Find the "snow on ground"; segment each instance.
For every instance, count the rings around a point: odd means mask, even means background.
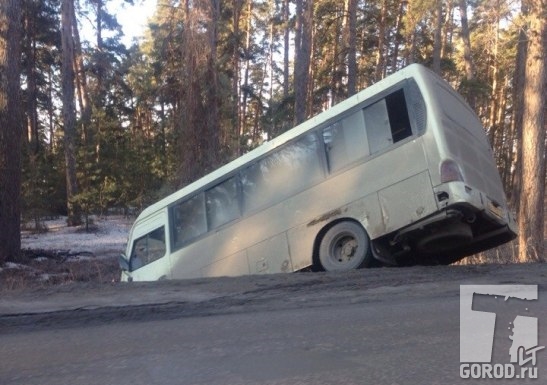
[[[116,256],[125,251],[125,247],[129,231],[135,218],[126,218],[122,216],[111,216],[109,217],[94,217],[89,233],[85,231],[85,226],[73,227],[68,227],[66,223],[66,217],[61,217],[58,219],[45,221],[48,231],[44,233],[32,233],[28,231],[22,231],[22,248],[27,249],[40,249],[58,251],[58,250],[69,251],[72,253],[81,252],[92,252],[96,257],[105,256]]]

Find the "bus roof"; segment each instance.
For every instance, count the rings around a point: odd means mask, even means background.
[[[140,219],[147,217],[161,210],[167,206],[188,196],[195,192],[207,187],[217,180],[219,180],[250,162],[267,154],[276,148],[296,138],[310,130],[319,126],[325,123],[380,92],[408,78],[426,74],[429,76],[433,73],[421,64],[412,64],[368,87],[354,95],[311,118],[280,135],[264,143],[255,149],[224,165],[146,208],[138,217],[135,223]]]

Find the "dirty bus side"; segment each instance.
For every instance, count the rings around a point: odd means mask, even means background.
[[[515,223],[508,210],[503,190],[485,134],[476,116],[448,84],[420,65],[411,65],[261,146],[144,210],[137,219],[130,233],[126,253],[120,259],[123,280],[147,280],[290,272],[312,267],[329,271],[353,269],[372,265],[378,261],[391,264],[449,263],[470,254],[499,245],[515,237]]]

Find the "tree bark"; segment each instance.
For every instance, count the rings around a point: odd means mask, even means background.
[[[443,9],[443,4],[442,0],[436,0],[436,7],[435,34],[433,50],[433,61],[432,68],[434,72],[440,75],[441,73],[441,63],[442,41],[442,29],[443,19],[442,15]]]
[[[295,80],[295,124],[301,123],[306,119],[307,113],[306,109],[307,104],[309,69],[310,64],[312,31],[313,5],[313,0],[297,0],[297,27],[295,41]]]
[[[290,21],[289,4],[289,0],[283,0],[283,11],[284,33],[284,48],[283,71],[283,96],[284,100],[287,100],[289,93],[289,60],[290,42],[289,44],[290,36]]]
[[[385,71],[385,55],[386,35],[387,11],[388,13],[387,6],[388,8],[387,0],[383,0],[380,4],[381,4],[380,18],[378,24],[378,46],[374,79],[376,82],[380,80],[384,77]]]
[[[74,5],[72,0],[63,0],[61,7],[61,23],[62,55],[62,93],[63,105],[62,110],[63,120],[66,176],[68,226],[74,226],[80,224],[81,220],[75,200],[78,190],[76,170],[76,150],[75,146],[76,128],[76,116],[74,99],[75,93],[74,49],[74,43],[72,31],[73,23],[72,18]]]
[[[243,77],[243,86],[241,108],[240,115],[240,137],[247,131],[247,110],[249,84],[249,79],[251,56],[251,43],[253,12],[253,2],[250,0],[247,6],[246,19],[246,27],[245,56],[245,65]]]
[[[475,71],[474,64],[472,59],[471,50],[471,46],[469,29],[467,11],[467,0],[459,0],[459,8],[461,23],[461,37],[463,44],[463,55],[465,67],[466,75],[466,80],[470,81],[474,79],[475,75]]]
[[[17,261],[20,257],[21,240],[20,235],[20,226],[21,162],[22,130],[23,129],[20,105],[20,90],[21,26],[21,2],[17,0],[8,0],[0,2],[0,263],[9,260]]]
[[[520,207],[520,200],[522,181],[522,138],[523,116],[524,90],[524,83],[526,67],[527,47],[527,42],[526,31],[521,28],[519,34],[515,71],[513,79],[513,102],[514,106],[513,110],[512,123],[516,146],[515,150],[514,169],[512,179],[512,190],[510,196],[510,200],[515,211],[519,213]],[[529,13],[526,2],[523,2],[521,6],[521,14],[527,16]]]
[[[471,107],[475,110],[476,104],[476,92],[474,87],[472,87],[475,77],[475,66],[472,57],[471,45],[467,11],[467,0],[459,0],[458,6],[461,20],[461,37],[463,45],[463,57],[465,69],[465,80],[466,98]]]
[[[349,0],[348,9],[348,24],[349,34],[347,59],[348,73],[348,96],[354,95],[357,91],[357,0]]]
[[[401,28],[406,7],[405,2],[400,2],[399,7],[393,39],[394,39],[394,47],[392,52],[391,61],[391,71],[394,72],[398,70],[399,52],[399,48],[401,44]]]
[[[236,155],[238,156],[242,154],[240,149],[241,145],[241,130],[240,132],[241,123],[239,111],[240,111],[240,89],[239,85],[240,79],[239,73],[240,69],[240,30],[239,26],[241,17],[241,12],[243,4],[243,0],[233,0],[233,15],[232,19],[233,27],[232,68],[233,73],[232,78],[232,120],[233,132],[235,133],[236,143]]]
[[[84,139],[89,146],[94,142],[94,136],[90,126],[92,111],[87,81],[84,64],[82,49],[74,7],[71,8],[73,13],[71,17],[73,23],[72,30],[74,41],[74,55],[75,53],[74,63],[76,71],[75,74],[76,83],[78,94],[78,100],[81,113],[81,122]]]
[[[208,107],[207,122],[207,131],[204,139],[205,141],[204,145],[207,150],[206,169],[204,170],[209,172],[218,167],[220,163],[220,121],[219,114],[221,101],[220,100],[220,91],[217,64],[218,26],[220,17],[220,0],[209,0],[208,8],[209,20],[208,26],[209,38],[209,54],[208,54],[206,78],[209,82],[207,89],[207,99],[205,103]]]
[[[529,19],[528,42],[528,49],[525,73],[524,94],[522,160],[522,190],[519,214],[519,262],[544,261],[544,210],[545,188],[545,136],[546,78],[545,60],[546,28],[544,16],[545,2],[528,0],[530,14]]]
[[[498,106],[498,99],[499,75],[500,71],[499,66],[498,54],[500,38],[500,17],[498,12],[496,12],[496,19],[494,25],[492,26],[494,35],[494,43],[492,57],[492,66],[491,101],[489,105],[489,113],[488,126],[490,143],[494,143],[496,132],[498,128],[498,122],[496,121]]]
[[[30,158],[32,164],[40,150],[38,109],[37,104],[38,99],[37,76],[36,59],[37,53],[36,48],[36,26],[35,11],[34,7],[27,5],[28,9],[24,14],[24,27],[26,31],[22,50],[25,54],[25,70],[27,87],[25,100],[26,108],[28,145]]]

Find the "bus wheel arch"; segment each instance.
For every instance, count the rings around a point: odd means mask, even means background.
[[[340,218],[329,223],[320,230],[316,237],[313,250],[313,261],[315,270],[334,271],[347,271],[370,266],[373,264],[374,258],[372,254],[372,244],[365,228],[357,221],[351,218]]]

